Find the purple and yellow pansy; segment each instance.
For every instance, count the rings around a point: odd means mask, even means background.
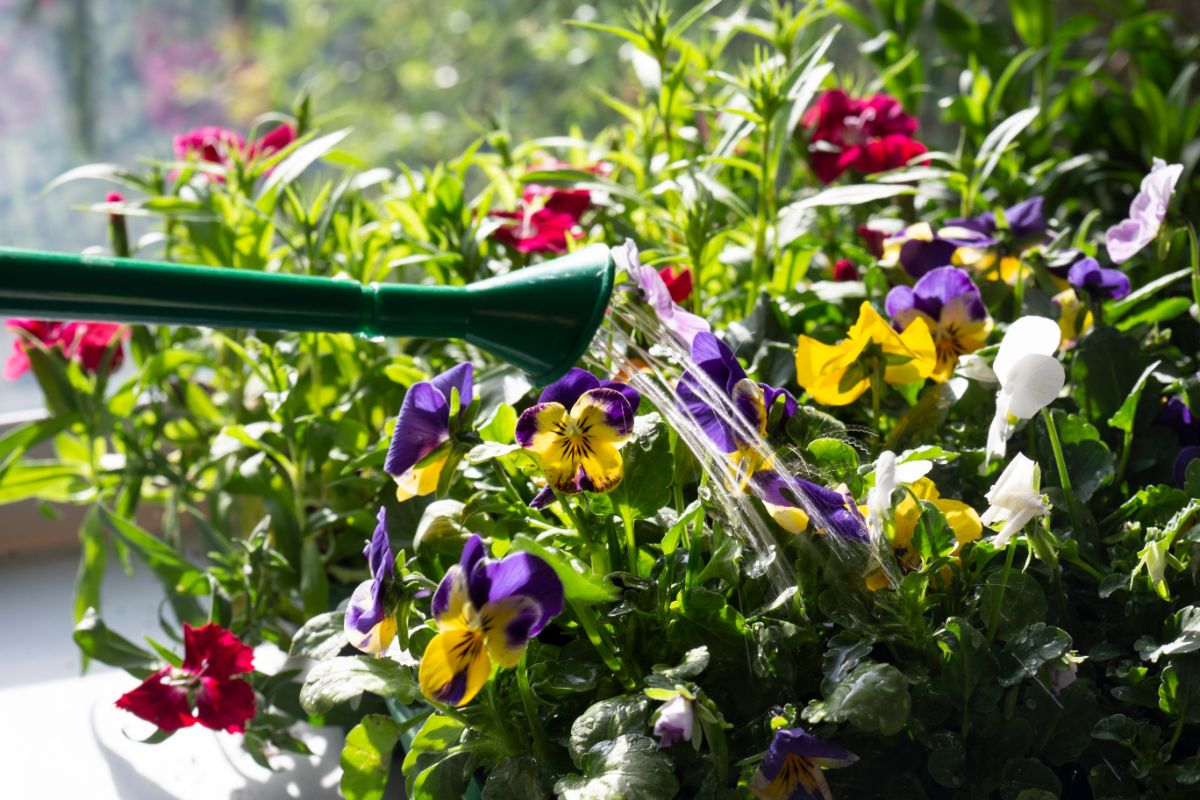
[[[402,502],[413,497],[429,495],[436,491],[444,471],[452,457],[452,428],[460,423],[473,398],[473,365],[464,362],[428,380],[413,384],[406,394],[399,413],[385,463],[385,470],[397,483],[397,499]],[[457,395],[457,415],[451,419],[453,399]]]
[[[789,533],[800,534],[811,525],[817,533],[831,533],[843,539],[865,542],[869,539],[865,518],[848,492],[832,489],[798,478],[787,479],[776,470],[761,470],[752,477],[753,488],[774,521]]]
[[[932,335],[936,351],[937,364],[929,377],[942,383],[951,376],[960,355],[975,352],[984,346],[993,324],[976,286],[966,271],[953,267],[940,267],[925,274],[913,287],[897,286],[890,291],[886,300],[886,310],[898,331],[904,331],[916,319],[924,319]]]
[[[451,566],[436,589],[432,599],[432,612],[439,629],[424,651],[418,673],[421,690],[426,697],[446,705],[461,706],[471,701],[487,682],[494,664],[509,669],[517,665],[529,641],[540,633],[552,618],[562,611],[564,603],[563,586],[553,568],[543,560],[529,553],[512,553],[498,560],[487,559],[484,542],[479,535],[471,535],[464,546],[459,563]]]
[[[941,235],[960,245],[954,254],[951,265],[970,267],[987,279],[1013,283],[1019,271],[1020,264],[1019,251],[1045,235],[1047,226],[1044,214],[1044,202],[1041,196],[1033,196],[1002,211],[1003,226],[994,212],[985,212],[974,217],[950,219],[941,230]]]
[[[676,390],[680,408],[689,415],[720,452],[729,455],[736,474],[747,477],[765,465],[753,442],[767,435],[773,407],[778,403],[781,409],[777,424],[784,424],[797,411],[797,402],[789,392],[750,379],[731,349],[711,333],[701,332],[692,341],[691,356],[700,372],[685,371],[680,378]]]
[[[822,769],[847,766],[857,761],[858,757],[843,748],[820,739],[801,728],[777,729],[761,764],[749,781],[748,788],[760,800],[831,800],[832,796]]]
[[[379,656],[386,651],[396,635],[397,625],[393,610],[388,608],[387,593],[395,568],[395,559],[391,549],[387,531],[386,510],[380,507],[373,536],[364,550],[364,556],[368,562],[371,577],[358,585],[352,594],[345,613],[344,630],[350,644],[361,651]]]
[[[517,444],[538,458],[550,489],[567,494],[584,492],[607,493],[618,486],[622,478],[622,458],[618,448],[631,436],[640,394],[627,384],[600,380],[586,370],[575,368],[543,390],[538,403],[523,412],[518,420],[515,433]]]

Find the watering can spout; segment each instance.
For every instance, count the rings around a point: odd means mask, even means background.
[[[604,317],[614,283],[615,269],[608,247],[595,245],[557,259],[465,286],[390,284],[361,285],[352,281],[71,254],[48,253],[0,248],[0,315],[136,323],[351,333],[373,336],[459,338],[472,343],[521,368],[540,384],[562,376],[583,355]]]

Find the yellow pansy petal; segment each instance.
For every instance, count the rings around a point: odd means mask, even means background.
[[[397,486],[396,495],[398,502],[403,502],[414,497],[430,495],[436,491],[442,472],[448,460],[448,455],[424,467],[413,467],[395,478]]]
[[[618,444],[624,442],[632,432],[634,416],[627,400],[616,390],[595,390],[584,393],[574,404],[570,415],[573,426],[569,425],[568,430],[572,432],[577,431],[579,436],[590,441],[602,441]]]
[[[937,356],[929,326],[923,319],[917,318],[899,336],[882,343],[884,354],[908,356],[908,361],[902,364],[887,366],[885,373],[885,380],[890,383],[913,383],[928,377],[937,365]]]
[[[970,506],[960,501],[948,499],[939,499],[932,501],[946,519],[954,533],[959,545],[978,540],[982,534],[982,525],[978,513]]]
[[[495,602],[488,603],[481,613],[482,627],[486,635],[487,648],[492,660],[502,667],[511,668],[516,666],[529,640],[528,632],[541,616],[541,607],[533,598],[521,595],[514,595]]]
[[[779,506],[764,502],[764,506],[772,519],[786,531],[793,534],[798,534],[806,530],[809,524],[809,518],[805,511],[799,508],[787,506]]]
[[[484,643],[482,630],[456,627],[439,633],[431,640],[422,657],[418,676],[422,693],[433,700],[455,706],[465,705],[481,690],[490,675],[491,665]]]
[[[857,354],[851,355],[852,348],[860,354],[862,347],[848,342],[831,346],[806,336],[800,336],[796,354],[797,381],[817,402],[828,405],[845,405],[851,403],[863,394],[869,386],[869,377],[864,375],[861,379],[848,386],[842,386],[842,380]]]
[[[585,490],[598,493],[605,493],[615,488],[622,481],[623,463],[620,452],[611,442],[601,441],[588,442],[589,448],[580,462],[584,475],[579,482]]]
[[[881,568],[871,573],[866,577],[865,582],[866,588],[870,591],[879,591],[888,588],[890,582],[885,572]]]
[[[561,435],[568,421],[568,411],[559,403],[549,402],[531,408],[522,414],[517,426],[516,437],[518,444],[536,454],[544,459],[549,451],[560,445]]]

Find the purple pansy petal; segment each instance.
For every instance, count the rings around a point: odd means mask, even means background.
[[[980,298],[978,289],[967,272],[959,268],[950,266],[932,270],[920,279],[914,287],[914,306],[936,319],[940,316],[942,308],[952,300],[964,296],[973,297],[977,302],[977,308],[972,305],[972,316],[977,319],[986,318],[986,311]]]
[[[897,321],[900,314],[914,309],[916,297],[912,288],[908,286],[900,285],[892,288],[887,295],[885,302],[885,311],[890,318]]]
[[[528,597],[535,601],[540,610],[538,618],[531,621],[525,629],[527,639],[537,635],[551,618],[562,612],[564,601],[563,585],[552,567],[539,557],[521,552],[508,555],[499,561],[487,562],[482,565],[488,581],[486,602],[495,603],[514,596]]]
[[[471,403],[473,396],[473,365],[468,362],[456,366],[434,377],[429,382],[436,390],[442,394],[448,405],[452,388],[457,389],[460,400],[460,416]]]
[[[571,409],[582,394],[589,390],[597,388],[601,385],[599,380],[589,371],[578,368],[572,368],[563,377],[544,388],[539,397],[539,404],[554,402],[561,404],[565,409]]]
[[[353,630],[365,636],[384,618],[384,610],[381,595],[378,591],[378,587],[372,579],[359,584],[353,592],[347,606],[345,618],[345,626],[347,631]]]
[[[464,545],[459,564],[460,569],[465,577],[468,595],[473,606],[477,609],[481,608],[488,598],[490,583],[486,569],[487,562],[486,558],[487,550],[482,538],[477,534],[472,534]]]
[[[737,447],[732,428],[725,420],[724,415],[713,408],[707,399],[710,395],[702,381],[689,371],[685,371],[681,376],[676,389],[679,408],[690,415],[705,434],[723,453],[733,453]]]
[[[468,673],[464,671],[455,673],[451,681],[437,691],[435,699],[439,702],[452,706],[457,706],[461,701],[465,693],[467,686]]]
[[[1182,449],[1177,456],[1173,467],[1173,471],[1176,484],[1181,487],[1185,485],[1187,469],[1192,461],[1200,458],[1200,446],[1190,446]]]
[[[456,599],[465,599],[467,594],[467,587],[466,574],[458,564],[451,566],[437,586],[431,601],[431,612],[435,619],[440,618],[450,610],[452,603]]]
[[[843,766],[857,761],[857,756],[838,746],[820,739],[801,728],[795,728],[778,730],[769,746],[761,767],[763,775],[768,781],[773,780],[784,766],[788,756],[795,756],[812,761],[820,760],[825,766]]]
[[[622,394],[628,403],[632,412],[636,413],[639,406],[641,397],[638,390],[626,383],[608,380],[600,380],[600,388],[615,390]]]
[[[1025,239],[1043,235],[1046,230],[1046,223],[1044,215],[1044,198],[1040,196],[1034,196],[1005,210],[1006,221],[1013,236],[1018,239]]]
[[[556,497],[553,488],[547,485],[540,490],[532,499],[528,504],[529,508],[536,510],[540,510],[545,508],[555,501]]]
[[[1095,258],[1088,257],[1080,260],[1072,265],[1068,273],[1068,281],[1075,289],[1087,292],[1096,298],[1117,299],[1128,295],[1131,290],[1130,282],[1127,276],[1119,270],[1102,268]]]
[[[772,407],[777,400],[782,400],[783,411],[779,424],[785,424],[798,410],[798,403],[795,397],[785,389],[772,387],[764,383],[758,383],[763,393],[764,406],[769,417]]]
[[[730,348],[713,334],[704,332],[696,335],[692,343],[691,357],[717,386],[729,392],[735,384],[747,377],[744,369]]]
[[[635,415],[625,395],[615,389],[607,388],[597,388],[587,391],[582,399],[589,405],[593,405],[604,412],[604,424],[614,433],[622,437],[628,436],[632,433],[635,419]],[[573,408],[572,417],[580,412]]]
[[[387,531],[386,509],[381,507],[377,515],[377,524],[371,540],[364,550],[364,555],[367,559],[369,567],[375,581],[381,581],[390,576],[394,573],[395,559],[391,549]]]
[[[950,265],[957,247],[954,243],[940,239],[929,241],[914,239],[906,242],[900,247],[899,262],[908,274],[916,278],[920,278],[930,271],[939,267]]]
[[[843,538],[860,541],[868,541],[868,536],[865,522],[852,499],[836,491],[799,478],[789,480],[774,470],[759,470],[751,479],[757,495],[765,502],[771,505],[798,508],[805,511],[815,529],[832,532]]]
[[[400,476],[449,438],[449,407],[445,396],[430,383],[420,382],[413,385],[406,394],[399,413],[385,463],[385,471],[392,476]]]
[[[1169,399],[1160,411],[1155,420],[1155,424],[1166,426],[1175,431],[1180,445],[1187,447],[1200,445],[1200,423],[1191,411],[1187,404],[1175,396]]]

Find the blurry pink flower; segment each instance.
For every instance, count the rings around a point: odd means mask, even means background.
[[[114,339],[125,335],[128,330],[119,325],[110,323],[84,322],[58,322],[27,319],[8,319],[5,323],[8,327],[25,331],[49,348],[59,347],[67,358],[79,362],[87,372],[97,372],[103,363],[109,348]],[[14,349],[5,365],[4,376],[6,380],[15,380],[31,368],[26,345],[23,339],[19,338],[14,343]],[[119,346],[113,353],[109,369],[116,369],[123,362],[123,351]]]
[[[245,159],[270,155],[290,145],[297,137],[293,126],[285,123],[276,127],[255,141],[247,144],[243,136],[236,131],[216,126],[203,126],[174,137],[174,151],[177,159],[184,160],[194,155],[202,161],[230,166],[232,152],[237,151]]]

